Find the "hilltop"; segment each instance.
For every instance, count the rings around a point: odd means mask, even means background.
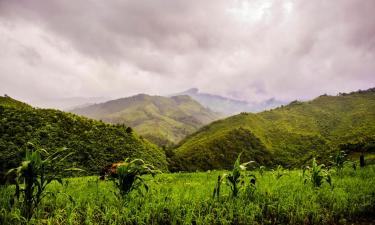
[[[295,101],[286,106],[259,113],[243,113],[221,120],[213,122],[181,141],[173,153],[174,170],[204,170],[220,168],[228,168],[238,153],[244,151],[244,159],[253,160],[262,165],[280,164],[291,167],[301,166],[314,156],[318,156],[327,163],[329,154],[340,146],[350,143],[359,143],[365,140],[375,140],[375,88],[369,90],[331,96],[323,95],[311,101],[305,102]]]
[[[187,95],[170,97],[152,96],[144,94],[140,94],[131,97],[123,98],[102,103],[74,109],[71,112],[91,118],[96,119],[115,124],[124,124],[133,128],[146,139],[160,146],[167,146],[176,143],[186,136],[194,132],[204,125],[218,119],[221,115],[210,110],[204,107]]]
[[[145,140],[125,126],[121,125],[112,125],[57,110],[36,108],[6,96],[0,98],[0,174],[3,174],[9,169],[19,165],[25,154],[27,143],[30,142],[35,145],[53,152],[58,148],[62,147],[66,147],[74,153],[68,160],[68,166],[75,166],[84,169],[86,174],[97,174],[102,168],[102,167],[111,163],[122,160],[126,157],[135,158],[141,158],[161,169],[166,171],[167,167],[165,154],[161,149]]]

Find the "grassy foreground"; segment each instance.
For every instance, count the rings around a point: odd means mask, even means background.
[[[53,182],[48,189],[52,194],[46,197],[31,220],[27,222],[20,214],[20,210],[17,204],[11,207],[10,202],[14,193],[14,186],[0,188],[0,224],[137,224],[351,224],[355,224],[368,218],[375,213],[375,165],[362,168],[346,168],[339,174],[333,172],[333,188],[326,183],[319,188],[315,188],[309,183],[304,184],[301,170],[286,171],[265,171],[262,176],[259,172],[247,172],[256,175],[257,179],[255,188],[244,191],[236,198],[231,197],[229,188],[223,184],[220,198],[216,200],[212,197],[217,178],[223,171],[188,173],[164,174],[157,175],[154,179],[146,176],[146,181],[150,187],[149,191],[143,195],[133,191],[125,200],[118,200],[114,193],[116,189],[111,181],[99,181],[97,177],[71,178],[64,180],[64,186]]]

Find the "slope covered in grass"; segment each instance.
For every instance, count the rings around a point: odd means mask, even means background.
[[[161,169],[166,169],[166,160],[164,152],[156,146],[141,138],[136,134],[132,132],[126,131],[126,127],[122,125],[112,125],[64,112],[50,109],[41,109],[35,108],[15,100],[9,97],[0,97],[0,173],[4,173],[10,168],[17,166],[24,157],[27,143],[29,142],[53,152],[58,148],[65,147],[74,152],[67,162],[67,167],[73,166],[85,169],[87,174],[93,174],[98,172],[104,166],[110,163],[122,160],[126,157],[137,158],[141,158],[153,164]]]
[[[141,94],[131,97],[119,99],[72,110],[73,113],[116,124],[125,124],[133,128],[148,140],[159,145],[169,145],[172,143],[176,143],[187,135],[192,133],[202,126],[220,117],[219,115],[204,107],[192,99],[188,96],[176,96],[172,97],[152,96]]]
[[[233,161],[239,152],[244,151],[245,158],[255,160],[262,164],[270,159],[273,164],[282,164],[286,166],[298,166],[302,165],[313,156],[320,156],[325,162],[330,153],[341,144],[360,141],[364,139],[374,139],[375,129],[375,89],[334,96],[325,95],[308,102],[295,101],[286,106],[256,114],[244,113],[211,123],[185,139],[179,144],[174,153],[175,169],[193,170],[200,169],[226,168],[231,165],[226,162]],[[256,144],[252,145],[245,139],[254,139]],[[233,132],[239,131],[243,134],[233,135]]]

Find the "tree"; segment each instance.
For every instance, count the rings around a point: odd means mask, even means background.
[[[133,132],[133,129],[131,127],[127,127],[126,129],[126,133],[130,133],[129,134]]]

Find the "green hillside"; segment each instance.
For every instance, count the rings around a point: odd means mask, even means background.
[[[244,113],[211,123],[180,142],[174,152],[172,169],[195,170],[204,170],[218,168],[228,168],[239,152],[244,151],[244,158],[254,160],[261,164],[282,164],[286,166],[299,166],[303,164],[314,156],[318,156],[324,161],[328,161],[328,155],[339,146],[349,143],[358,143],[364,140],[375,140],[375,89],[368,90],[350,93],[337,96],[321,96],[309,102],[303,102],[295,101],[286,106],[256,114]]]
[[[111,123],[118,124],[125,124],[133,128],[144,137],[150,141],[159,145],[170,145],[179,141],[186,136],[192,133],[204,125],[209,123],[219,118],[218,114],[211,111],[192,99],[188,96],[176,96],[172,97],[152,96],[141,94],[132,97],[124,98],[93,105],[73,110],[72,112],[81,115]]]
[[[94,174],[99,172],[103,166],[116,161],[122,160],[126,157],[141,158],[153,164],[162,170],[166,170],[167,166],[165,155],[163,151],[156,146],[141,138],[136,134],[128,131],[124,125],[112,125],[57,110],[35,108],[15,100],[9,97],[0,97],[0,174],[4,174],[8,169],[19,165],[20,161],[24,157],[27,143],[29,142],[54,152],[57,148],[66,147],[75,153],[69,159],[67,166],[73,166],[85,169],[87,174]]]

